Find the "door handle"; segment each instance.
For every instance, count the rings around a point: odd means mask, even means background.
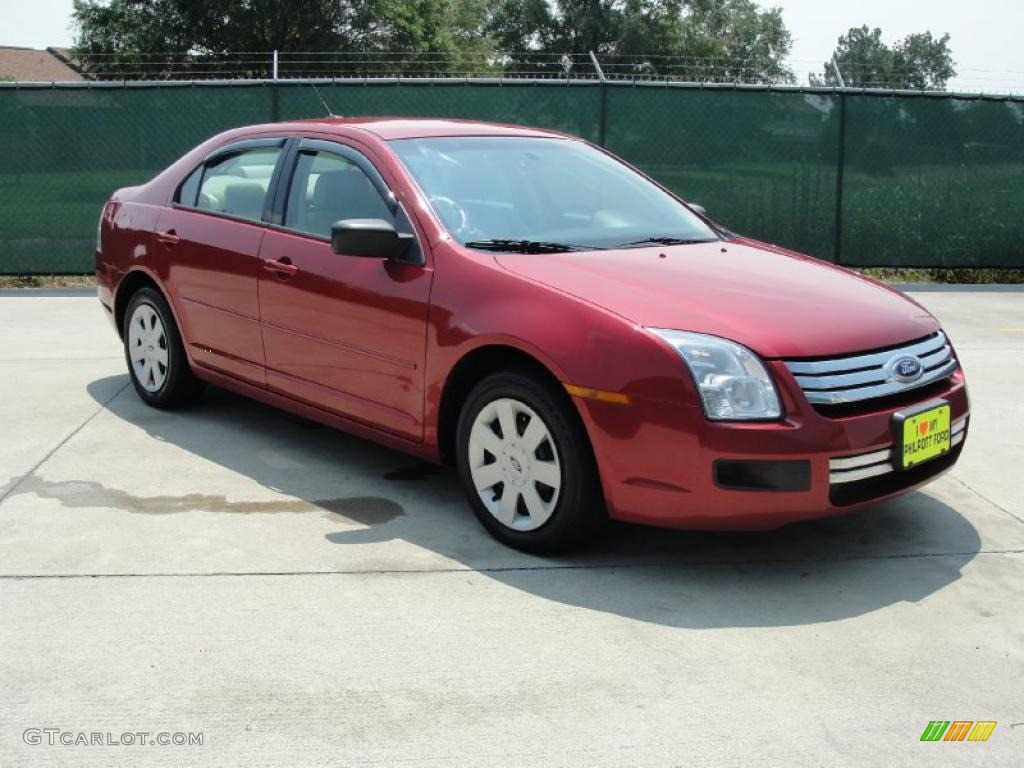
[[[176,245],[180,242],[180,238],[173,229],[168,230],[168,231],[157,234],[157,240],[169,249]]]
[[[289,277],[295,274],[299,271],[297,266],[291,263],[291,260],[287,257],[283,257],[279,260],[268,259],[264,261],[264,269],[273,272],[282,278]]]

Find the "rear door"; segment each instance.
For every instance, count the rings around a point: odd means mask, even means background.
[[[271,196],[286,140],[282,138],[246,140],[218,149],[182,183],[176,193],[174,205],[160,216],[157,236],[166,268],[166,280],[177,310],[184,338],[195,362],[262,386],[266,384],[258,302],[259,248],[266,231],[264,220],[269,217]]]
[[[269,228],[260,249],[260,310],[266,356],[268,388],[409,439],[423,439],[423,376],[428,306],[432,272],[423,258],[422,240],[377,169],[355,148],[333,142],[305,139],[294,148],[280,189],[286,200],[277,206],[281,226]],[[333,253],[330,243],[331,224],[344,219],[384,219],[393,223],[398,231],[416,234],[409,263]]]

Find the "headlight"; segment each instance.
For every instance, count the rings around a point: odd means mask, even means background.
[[[734,342],[714,336],[666,329],[648,329],[673,347],[687,364],[699,391],[706,416],[713,420],[752,420],[777,418],[781,416],[780,400],[772,381],[760,359],[748,349]]]

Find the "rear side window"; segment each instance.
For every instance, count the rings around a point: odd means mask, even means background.
[[[394,218],[385,202],[364,172],[355,164],[342,156],[328,152],[303,153],[299,155],[290,186],[284,224],[287,228],[324,238],[330,238],[332,224],[343,219],[382,219],[393,223]]]
[[[276,147],[247,150],[218,159],[205,167],[195,204],[197,208],[257,221],[261,219],[271,180],[281,149]],[[181,188],[182,204],[187,205],[185,191],[191,180],[191,176]]]

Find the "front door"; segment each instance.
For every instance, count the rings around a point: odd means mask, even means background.
[[[389,205],[380,192],[383,181],[365,157],[344,146],[305,140],[296,154],[283,210],[283,229],[269,229],[260,248],[259,298],[268,387],[298,399],[398,435],[420,441],[423,435],[423,375],[428,304],[432,273],[428,266],[333,253],[330,243],[331,225],[341,219],[386,219],[400,231],[414,232],[402,208]]]

